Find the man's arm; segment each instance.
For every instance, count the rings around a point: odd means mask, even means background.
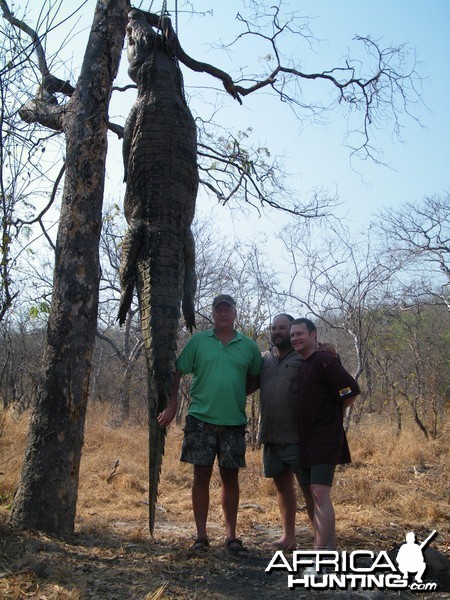
[[[342,405],[344,410],[346,410],[356,399],[359,394],[355,394],[355,395],[351,397],[344,400],[343,399]]]
[[[250,345],[252,353],[252,357],[251,364],[247,372],[246,383],[246,394],[247,396],[251,394],[260,388],[260,373],[262,366],[263,362],[263,358],[259,349],[257,345],[253,340],[249,340]]]
[[[174,374],[172,390],[167,407],[158,415],[157,419],[158,425],[162,428],[167,427],[172,421],[175,417],[177,411],[178,399],[178,393],[180,382],[182,375],[180,371],[176,370]]]
[[[360,389],[358,384],[354,378],[345,370],[343,366],[339,364],[341,369],[344,373],[343,378],[341,381],[341,385],[345,380],[344,387],[340,388],[338,392],[344,411],[355,401],[357,397],[360,393]]]
[[[253,393],[259,389],[260,387],[260,377],[258,373],[258,375],[254,375],[248,374],[247,376],[246,389],[246,394],[247,396]]]
[[[322,361],[323,372],[331,388],[336,395],[336,397],[342,404],[344,410],[354,402],[360,393],[360,389],[357,382],[346,370],[338,360],[330,355],[326,358],[329,352],[325,352]]]

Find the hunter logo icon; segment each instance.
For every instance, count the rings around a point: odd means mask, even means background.
[[[396,558],[400,572],[402,573],[404,578],[407,579],[409,573],[416,573],[415,577],[415,581],[422,584],[422,576],[424,573],[427,566],[424,559],[422,550],[429,544],[431,540],[436,534],[436,529],[420,545],[415,542],[415,533],[411,531],[406,534],[406,542],[400,548]]]

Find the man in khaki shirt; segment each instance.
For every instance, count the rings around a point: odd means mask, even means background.
[[[299,395],[298,386],[299,374],[303,361],[301,357],[293,348],[290,341],[290,330],[293,317],[286,314],[279,314],[273,320],[271,327],[272,350],[263,355],[263,364],[260,375],[260,428],[259,441],[264,445],[263,454],[264,476],[273,478],[276,487],[282,527],[282,536],[274,543],[278,549],[295,549],[295,519],[297,504],[294,476],[299,472],[298,423],[298,411]]]

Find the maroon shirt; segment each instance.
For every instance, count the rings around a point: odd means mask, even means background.
[[[342,464],[351,462],[349,449],[343,425],[343,417],[344,411],[342,401],[359,394],[360,390],[356,381],[330,353],[322,351],[317,351],[304,361],[299,377],[300,400],[299,411],[300,465],[305,468],[320,464]]]

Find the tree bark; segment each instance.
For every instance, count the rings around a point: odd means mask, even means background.
[[[56,251],[51,315],[49,320],[42,378],[32,416],[24,464],[12,511],[11,521],[15,526],[32,528],[56,535],[74,532],[74,527],[79,473],[92,355],[96,329],[99,280],[99,239],[101,228],[107,142],[108,109],[113,81],[118,69],[129,8],[129,0],[98,0],[90,36],[77,86],[62,115],[62,128],[66,135],[66,173]]]

